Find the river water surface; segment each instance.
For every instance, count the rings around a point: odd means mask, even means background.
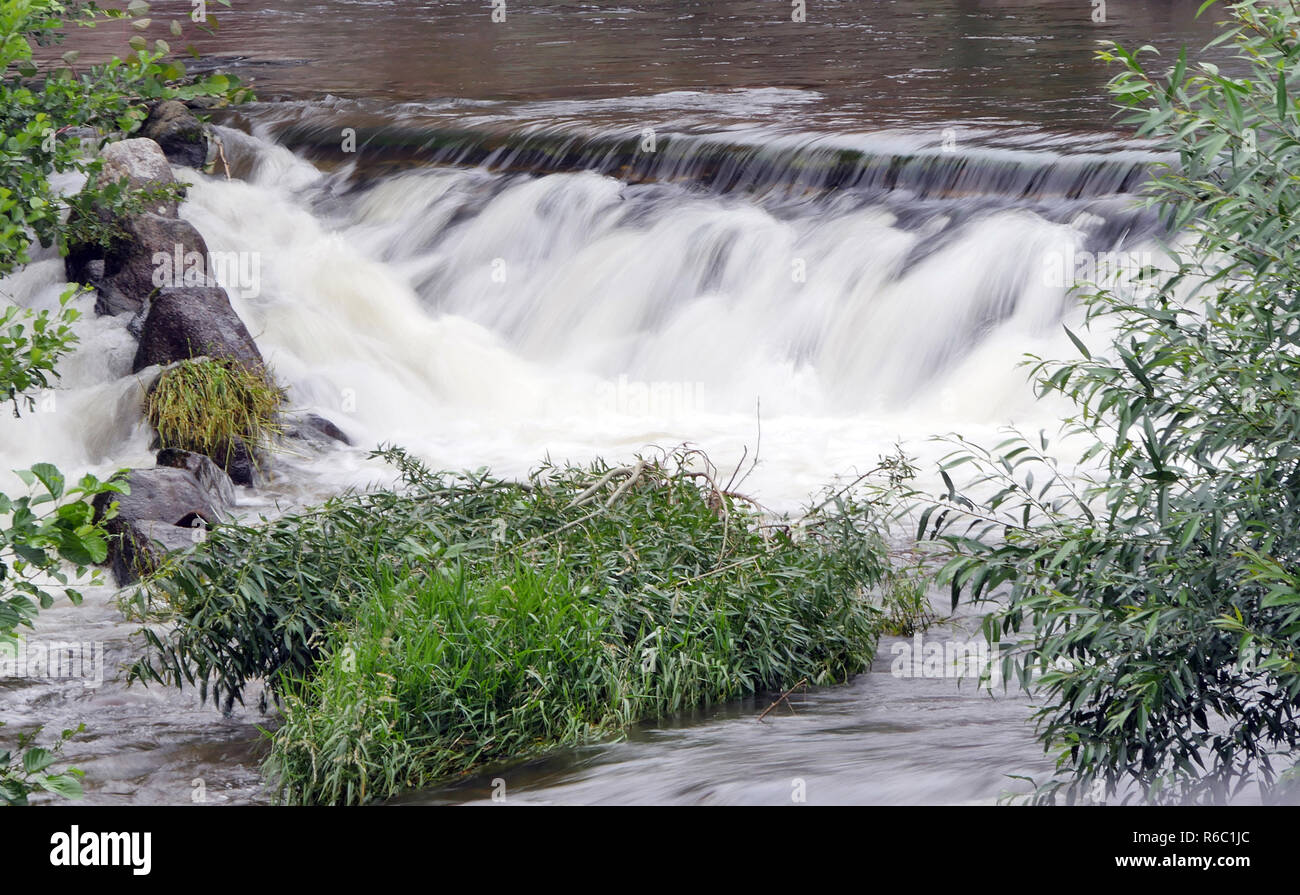
[[[197,44],[218,66],[255,82],[263,101],[218,119],[230,178],[176,171],[195,182],[183,210],[213,249],[257,256],[257,283],[233,299],[296,407],[329,417],[357,447],[281,459],[267,489],[241,494],[241,513],[255,517],[384,477],[365,451],[381,442],[402,443],[442,468],[481,467],[518,475],[543,458],[624,457],[653,445],[700,444],[724,467],[757,449],[760,462],[745,487],[774,510],[792,510],[824,483],[869,467],[898,442],[928,465],[946,450],[928,437],[952,431],[989,441],[1004,424],[1054,428],[1059,409],[1033,400],[1020,359],[1069,353],[1061,326],[1077,312],[1054,268],[1072,252],[1148,251],[1158,228],[1133,198],[1156,154],[1114,128],[1103,87],[1111,72],[1092,57],[1103,41],[1199,48],[1215,31],[1183,1],[1109,2],[1103,22],[1086,1],[809,2],[803,23],[784,2],[508,3],[501,23],[488,3],[320,2],[236,3]],[[636,728],[621,742],[567,750],[401,800],[422,803],[489,801],[503,779],[508,802],[788,803],[800,791],[811,804],[991,801],[1050,771],[1028,721],[1032,702],[1018,693],[990,695],[940,669],[916,676],[903,658],[918,644],[886,637],[873,670],[845,686],[798,694],[758,721],[774,695]],[[0,719],[16,727],[87,725],[67,752],[87,773],[90,802],[261,802],[259,727],[275,721],[239,707],[227,717],[186,693],[123,687],[119,668],[138,648],[104,588],[82,606],[43,613],[33,640],[79,640],[104,645],[103,681],[0,680]],[[50,411],[0,425],[4,469],[49,459],[67,470],[153,465],[125,320],[87,317]],[[50,307],[62,287],[62,263],[49,255],[0,285],[18,303]],[[969,642],[975,621],[969,615],[928,632],[925,643]],[[190,4],[155,2],[157,28]],[[92,55],[122,36],[108,31],[82,42]]]

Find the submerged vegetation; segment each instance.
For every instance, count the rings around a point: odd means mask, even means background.
[[[164,370],[146,396],[145,413],[147,420],[157,433],[161,447],[191,451],[228,463],[237,445],[243,443],[254,453],[267,446],[280,429],[277,420],[283,396],[263,369],[250,369],[234,359],[215,359],[203,357],[179,362]]]
[[[986,633],[1025,680],[1038,673],[1040,737],[1058,755],[1061,774],[1038,789],[1042,801],[1121,792],[1155,800],[1221,800],[1255,780],[1269,799],[1279,768],[1296,761],[1300,699],[1300,362],[1300,267],[1297,174],[1300,169],[1300,16],[1289,3],[1232,5],[1233,27],[1223,35],[1250,76],[1230,79],[1209,63],[1189,64],[1185,54],[1150,71],[1139,53],[1114,48],[1101,55],[1124,68],[1110,87],[1141,136],[1156,139],[1179,156],[1149,184],[1149,200],[1188,242],[1171,250],[1173,272],[1151,271],[1137,291],[1101,291],[1086,297],[1091,327],[1114,334],[1108,349],[1093,353],[1077,338],[1078,359],[1037,366],[1039,389],[1068,397],[1078,410],[1066,423],[1100,473],[1084,483],[1059,471],[1045,440],[1016,437],[992,451],[963,442],[947,468],[973,465],[998,494],[987,502],[950,490],[921,520],[921,532],[942,537],[955,552],[943,572],[953,588],[979,598],[1007,585],[1010,601],[986,618]]]
[[[132,670],[132,676],[179,685],[196,684],[215,699],[238,699],[254,677],[265,677],[283,703],[284,723],[275,733],[267,770],[285,802],[355,804],[467,770],[483,762],[611,734],[632,721],[798,683],[836,683],[869,666],[881,620],[868,595],[888,571],[879,502],[890,481],[832,491],[801,519],[774,521],[723,484],[701,453],[684,449],[624,467],[541,467],[523,482],[432,473],[398,449],[384,453],[402,471],[403,488],[335,498],[316,510],[257,526],[221,526],[200,549],[131,597],[135,612],[160,611],[174,623],[165,633],[144,629],[151,650]],[[908,470],[890,462],[882,472],[896,485]]]
[[[910,637],[919,632],[926,631],[939,620],[932,607],[929,595],[931,578],[922,567],[893,567],[882,582],[881,608],[883,613],[881,633],[892,636]]]

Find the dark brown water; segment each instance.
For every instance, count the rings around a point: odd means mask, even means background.
[[[264,94],[314,98],[324,95],[417,103],[450,98],[467,104],[560,102],[557,114],[579,106],[596,113],[602,100],[644,98],[675,92],[794,91],[798,101],[738,103],[730,112],[737,118],[840,131],[892,125],[946,122],[1003,127],[1025,124],[1065,131],[1104,129],[1112,113],[1103,87],[1113,73],[1093,57],[1105,40],[1133,47],[1149,43],[1167,54],[1204,45],[1215,33],[1213,10],[1197,21],[1195,0],[1113,0],[1105,4],[1105,22],[1093,21],[1098,10],[1086,0],[808,0],[805,22],[790,21],[794,10],[786,0],[732,0],[589,3],[505,1],[505,21],[495,23],[488,0],[428,2],[357,0],[257,2],[234,0],[232,10],[208,4],[220,23],[217,37],[187,31],[200,51],[255,82]],[[188,15],[190,3],[164,0],[152,6],[153,26],[144,34],[183,45],[167,31],[168,18]],[[607,106],[614,118],[654,108],[633,102]],[[121,40],[110,30],[99,41]]]

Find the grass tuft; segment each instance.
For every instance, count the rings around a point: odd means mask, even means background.
[[[181,449],[207,455],[223,465],[230,461],[241,440],[253,454],[266,447],[279,431],[278,412],[284,396],[264,371],[250,369],[230,359],[195,358],[181,362],[164,371],[146,397],[146,417],[157,433],[161,447]]]

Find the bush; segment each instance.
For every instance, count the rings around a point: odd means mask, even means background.
[[[0,751],[0,804],[8,806],[27,806],[31,793],[41,790],[74,800],[84,797],[81,783],[84,773],[76,768],[59,771],[51,769],[66,742],[85,729],[83,725],[75,729],[65,729],[49,749],[33,745],[41,733],[40,729],[28,734],[18,734],[16,751]]]
[[[0,133],[4,138],[0,143],[0,276],[26,262],[33,239],[45,246],[67,243],[61,211],[65,203],[52,189],[50,175],[67,171],[97,172],[99,161],[84,152],[80,139],[66,139],[69,132],[98,141],[129,135],[146,119],[148,103],[166,99],[185,99],[203,95],[238,102],[249,95],[236,79],[218,73],[197,80],[187,79],[184,65],[170,57],[170,46],[158,39],[150,50],[140,35],[131,38],[131,53],[99,65],[72,67],[78,53],[70,49],[59,62],[36,68],[32,49],[62,43],[69,27],[92,27],[99,19],[131,17],[147,12],[149,4],[134,0],[124,12],[80,0],[8,0],[0,9]],[[129,202],[129,192],[111,189],[96,197],[106,208]]]
[[[1209,63],[1189,67],[1185,52],[1163,76],[1149,73],[1138,54],[1114,47],[1101,55],[1125,68],[1110,84],[1141,136],[1155,138],[1180,157],[1151,182],[1149,196],[1172,230],[1185,229],[1186,247],[1174,253],[1173,275],[1149,274],[1135,293],[1101,291],[1087,297],[1090,323],[1114,333],[1111,350],[1094,356],[1078,338],[1079,359],[1037,366],[1040,391],[1066,394],[1078,406],[1069,428],[1091,445],[1085,459],[1101,471],[1081,483],[1060,475],[1045,440],[1017,436],[992,451],[962,441],[948,468],[973,463],[998,491],[991,500],[974,500],[952,488],[921,518],[921,531],[943,536],[955,553],[944,569],[955,596],[963,590],[978,598],[1007,583],[1010,602],[986,620],[989,639],[1006,638],[1005,672],[1016,668],[1024,681],[1039,672],[1041,738],[1058,755],[1061,774],[1036,793],[1043,800],[1116,792],[1125,781],[1146,799],[1220,800],[1256,779],[1268,799],[1278,763],[1293,763],[1300,734],[1295,715],[1300,687],[1300,394],[1297,384],[1300,325],[1300,267],[1295,216],[1300,206],[1300,113],[1295,98],[1300,69],[1300,16],[1291,9],[1247,2],[1231,7],[1235,26],[1223,35],[1250,76],[1230,79]]]
[[[159,610],[174,624],[166,634],[143,630],[150,652],[132,668],[132,678],[198,686],[213,698],[240,699],[249,680],[263,676],[284,699],[285,724],[274,736],[268,771],[286,801],[334,803],[376,798],[496,759],[607,734],[632,721],[806,681],[820,685],[840,681],[869,666],[880,621],[865,592],[880,582],[889,561],[878,528],[878,498],[855,489],[836,490],[800,520],[771,520],[722,485],[697,452],[680,451],[624,467],[541,467],[525,482],[432,473],[400,451],[387,452],[404,474],[405,489],[339,497],[314,511],[256,527],[222,526],[191,556],[135,593],[128,606],[137,613]]]
[[[157,433],[162,448],[178,448],[206,455],[228,465],[238,442],[243,442],[255,456],[258,448],[265,448],[279,431],[278,412],[283,400],[282,392],[270,382],[269,374],[260,369],[250,369],[230,359],[210,359],[205,357],[183,361],[163,371],[146,398],[146,418]]]

